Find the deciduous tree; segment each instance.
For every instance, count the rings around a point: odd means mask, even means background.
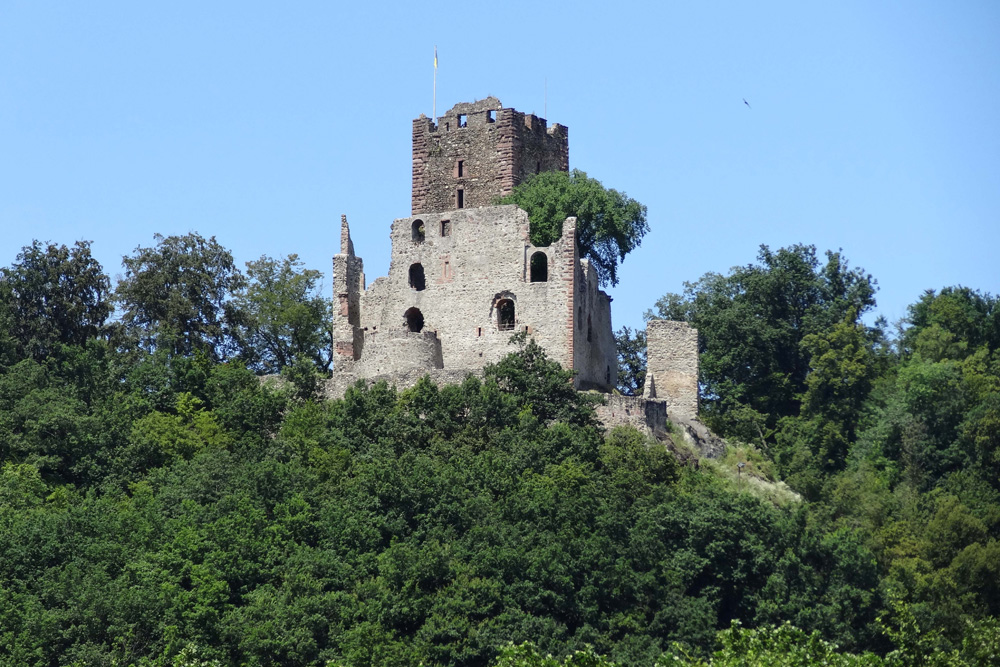
[[[616,285],[618,281],[618,266],[629,252],[638,247],[649,228],[646,219],[647,210],[645,206],[621,192],[606,187],[580,170],[568,172],[553,171],[537,174],[515,188],[511,194],[501,199],[500,203],[515,204],[527,212],[531,223],[530,235],[532,243],[537,246],[548,246],[561,236],[563,223],[567,217],[575,216],[577,220],[577,242],[581,255],[591,260],[597,272],[600,283]]]
[[[25,246],[12,267],[0,269],[0,298],[4,305],[9,332],[19,349],[19,354],[39,361],[49,356],[58,345],[81,345],[103,333],[105,323],[112,311],[109,280],[101,265],[90,253],[90,241],[77,241],[72,248],[50,243],[44,245],[36,240],[29,246]]]
[[[318,292],[323,277],[319,271],[305,269],[296,254],[292,254],[281,260],[263,256],[258,260],[247,263],[248,288],[236,301],[246,317],[246,337],[244,349],[250,367],[260,373],[279,373],[299,358],[307,360],[321,370],[327,370],[331,360],[331,340],[330,329],[332,318],[330,301]]]
[[[851,325],[856,325],[862,315],[875,306],[876,280],[859,268],[851,269],[839,252],[828,252],[824,265],[817,259],[815,246],[796,245],[773,252],[766,246],[761,246],[757,264],[736,267],[726,276],[710,272],[694,283],[686,283],[684,295],[667,294],[645,316],[690,321],[699,331],[703,415],[723,434],[739,436],[748,442],[773,433],[780,418],[797,415],[813,354],[801,344],[807,336],[828,331],[853,313]],[[865,339],[879,339],[880,328],[864,328]]]
[[[123,311],[122,320],[128,331],[133,334],[139,345],[148,350],[165,349],[174,354],[189,355],[200,349],[216,360],[231,358],[238,353],[238,327],[244,320],[233,299],[234,295],[246,285],[245,279],[236,267],[231,254],[212,237],[207,240],[195,232],[181,236],[154,235],[156,247],[138,247],[132,257],[123,257],[125,276],[117,286],[116,297]]]
[[[623,327],[615,334],[618,362],[617,389],[625,395],[638,395],[642,393],[645,381],[647,363],[646,354],[646,334],[644,330],[632,330],[628,327]]]

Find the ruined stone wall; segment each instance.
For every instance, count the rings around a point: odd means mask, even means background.
[[[473,370],[448,370],[442,369],[420,370],[409,370],[397,371],[393,373],[370,376],[351,372],[336,373],[323,383],[321,391],[324,398],[330,400],[343,398],[347,389],[361,380],[369,387],[383,381],[401,391],[410,388],[425,376],[438,386],[460,384],[470,376],[482,377],[482,372]],[[270,376],[277,378],[281,380],[280,376]]]
[[[644,397],[666,399],[671,412],[692,419],[698,416],[698,378],[699,370],[698,347],[698,332],[686,322],[659,320],[652,320],[647,323],[647,371]]]
[[[424,371],[443,368],[442,350],[441,342],[433,331],[412,332],[391,329],[380,331],[365,331],[364,355],[353,365],[353,371],[361,376],[370,377],[413,370]]]
[[[363,344],[361,333],[361,295],[364,289],[363,261],[354,254],[353,244],[351,240],[346,216],[341,216],[341,251],[333,257],[333,349],[334,353],[333,366],[335,370],[351,366],[354,361],[360,358]]]
[[[367,339],[372,333],[408,328],[406,313],[415,308],[423,319],[423,331],[435,331],[440,342],[444,369],[478,369],[507,355],[512,349],[507,342],[514,333],[524,330],[544,348],[550,357],[571,368],[572,362],[572,315],[575,244],[575,220],[571,219],[565,224],[563,238],[547,248],[536,248],[528,240],[528,214],[513,205],[454,211],[395,220],[391,234],[393,252],[388,276],[375,281],[362,300],[362,325]],[[531,282],[530,257],[538,251],[547,257],[547,281]],[[500,330],[498,309],[502,300],[513,301],[515,318],[509,330]],[[415,264],[423,268],[424,287],[421,291],[411,284],[411,269]],[[399,359],[398,367],[410,367],[410,361]]]
[[[597,419],[609,429],[619,425],[630,425],[649,435],[656,435],[667,431],[667,425],[668,419],[666,402],[661,400],[650,400],[637,396],[627,396],[611,394],[605,397],[605,404],[596,406]]]
[[[504,107],[496,97],[490,97],[477,102],[456,104],[436,122],[423,116],[413,121],[412,166],[412,214],[458,210],[460,190],[463,209],[492,205],[496,198],[507,194],[527,176],[541,171],[568,170],[568,128],[558,124],[548,128],[545,119]]]
[[[597,389],[608,393],[617,385],[617,353],[611,318],[610,296],[598,289],[597,273],[588,260],[577,261],[574,322],[574,368],[577,372],[576,383],[579,389]]]
[[[377,331],[382,318],[391,285],[385,275],[374,280],[361,295],[361,320],[360,325],[363,330],[370,331]]]

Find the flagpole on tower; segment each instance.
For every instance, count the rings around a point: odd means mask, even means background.
[[[436,78],[438,66],[438,62],[437,49],[435,44],[434,51],[434,76],[433,93],[432,116],[431,120],[436,124]]]

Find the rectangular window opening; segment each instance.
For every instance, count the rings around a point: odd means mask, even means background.
[[[443,238],[451,235],[451,224],[450,220],[442,220],[440,223],[440,234]]]
[[[480,327],[478,328],[477,329],[477,337],[481,337],[482,335],[482,328]]]
[[[457,209],[464,209],[464,189],[457,189]]]
[[[488,110],[487,113],[487,123],[491,123],[495,122],[496,118],[496,111],[494,110]]]
[[[456,175],[460,178],[464,177],[464,160],[458,160],[456,167]]]
[[[467,126],[467,114],[458,114],[458,127],[463,128]]]

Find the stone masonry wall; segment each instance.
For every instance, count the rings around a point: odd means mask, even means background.
[[[373,377],[390,373],[398,373],[410,370],[420,370],[424,371],[443,368],[442,350],[440,341],[433,331],[411,332],[401,330],[365,331],[364,351],[361,358],[353,367],[354,372],[366,377]]]
[[[328,399],[338,399],[343,397],[347,389],[362,379],[369,388],[381,380],[401,391],[410,388],[425,376],[439,386],[450,384],[461,384],[469,375],[481,377],[482,373],[478,371],[433,369],[414,369],[398,371],[388,374],[368,375],[351,372],[334,373],[332,377],[323,384],[323,396]]]
[[[610,391],[617,385],[617,353],[611,318],[611,299],[606,293],[598,289],[597,273],[588,260],[578,260],[576,266],[576,279],[574,323],[574,368],[577,372],[576,383],[578,388]]]
[[[605,397],[605,404],[594,407],[598,418],[608,429],[618,425],[630,425],[649,435],[657,435],[667,430],[668,419],[666,401],[660,400],[649,400],[636,396],[626,396],[614,394]]]
[[[564,367],[578,370],[577,386],[611,391],[615,378],[616,356],[610,317],[610,298],[598,290],[595,271],[577,257],[575,218],[565,220],[562,237],[549,247],[534,247],[528,240],[528,216],[522,209],[507,205],[421,215],[394,221],[391,232],[392,254],[388,276],[378,278],[364,291],[363,282],[350,282],[337,276],[338,268],[352,275],[349,260],[361,260],[342,253],[335,257],[335,294],[348,313],[335,318],[335,341],[350,340],[355,355],[339,354],[334,370],[368,377],[418,369],[477,370],[513,351],[508,342],[513,334],[523,331]],[[546,280],[532,280],[531,257],[545,258]],[[507,327],[499,315],[505,301],[514,304],[514,320]],[[590,337],[586,326],[577,327],[577,311],[590,318]],[[358,290],[358,318],[353,317],[354,290]]]
[[[647,323],[647,371],[644,395],[648,398],[660,398],[668,401],[671,412],[690,419],[696,418],[698,413],[698,377],[699,371],[698,348],[698,331],[685,322],[658,320],[652,320]]]
[[[527,239],[528,215],[513,205],[462,210],[395,220],[391,231],[392,255],[388,277],[378,279],[362,297],[362,327],[369,333],[407,328],[406,312],[415,307],[423,318],[423,330],[436,332],[441,344],[444,369],[476,369],[499,359],[511,351],[508,341],[517,331],[526,331],[555,359],[569,368],[572,362],[567,332],[572,325],[567,304],[573,297],[573,274],[569,265],[557,260],[565,256],[567,240],[561,239],[548,248],[536,248]],[[544,253],[548,261],[548,281],[530,282],[530,257],[537,252]],[[503,299],[514,303],[515,320],[510,330],[500,330],[497,308]],[[418,290],[411,283],[411,269],[415,264],[423,268],[424,289]],[[423,240],[414,239],[414,227],[423,228]],[[573,220],[566,227],[573,232]]]
[[[354,361],[360,358],[363,344],[360,327],[361,321],[361,293],[364,287],[363,261],[355,255],[346,216],[341,217],[341,251],[333,257],[333,306],[334,310],[333,325],[333,366],[335,370],[351,366]]]
[[[495,199],[508,193],[527,176],[541,171],[568,170],[568,128],[557,123],[548,128],[545,119],[504,107],[496,97],[490,97],[477,102],[457,104],[437,120],[437,124],[424,116],[413,120],[412,159],[412,213],[440,212],[459,209],[458,192],[462,191],[462,209],[493,205]]]

